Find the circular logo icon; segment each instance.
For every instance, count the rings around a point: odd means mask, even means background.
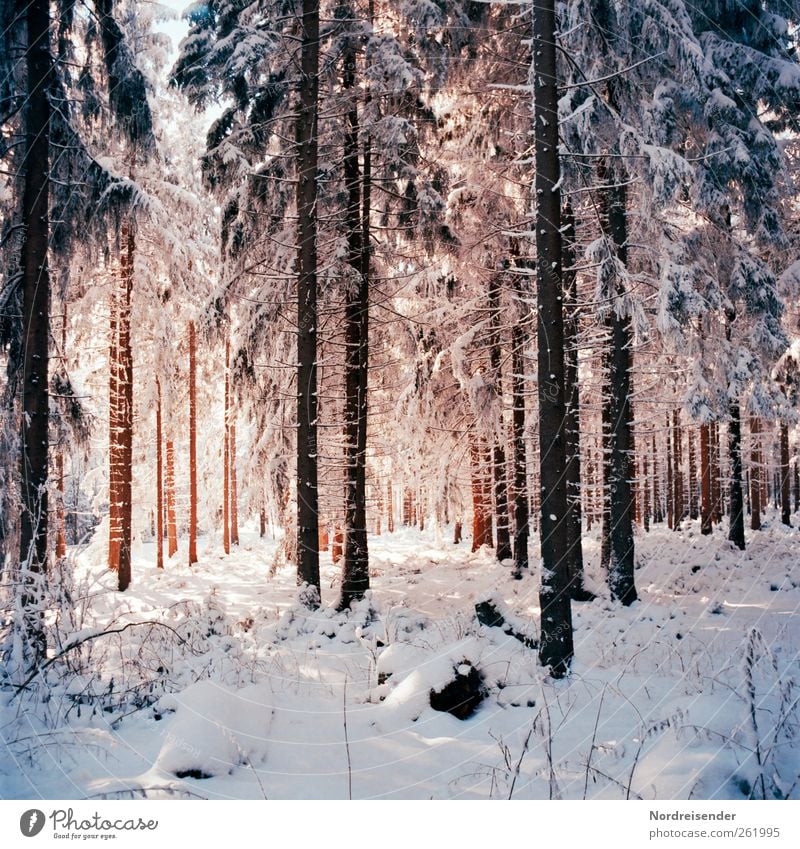
[[[23,835],[30,837],[38,835],[42,830],[45,824],[45,815],[41,810],[35,809],[31,809],[22,814],[20,821],[20,829]]]

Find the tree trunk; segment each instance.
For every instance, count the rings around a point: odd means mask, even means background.
[[[194,322],[189,322],[188,328],[189,344],[189,464],[190,486],[189,498],[190,502],[189,517],[189,566],[193,565],[198,560],[197,553],[197,440],[196,363],[196,339]]]
[[[602,517],[600,565],[607,573],[610,565],[611,549],[611,499],[610,494],[613,475],[611,463],[612,418],[611,395],[605,388],[602,393],[601,404],[601,449],[602,471]],[[607,340],[603,346],[601,357],[601,370],[603,386],[609,385],[611,367],[610,356],[611,350],[610,345]]]
[[[711,471],[710,448],[710,425],[704,421],[700,427],[701,497],[700,501],[701,535],[709,535],[712,531]]]
[[[52,68],[50,49],[50,17],[48,0],[29,0],[24,4],[18,4],[20,14],[25,16],[27,31],[27,48],[25,52],[27,83],[24,117],[25,140],[22,221],[25,228],[21,260],[22,314],[22,388],[20,446],[21,513],[20,530],[20,562],[24,569],[21,600],[24,619],[24,628],[33,652],[32,663],[43,657],[46,647],[39,599],[40,595],[39,576],[47,571],[48,535],[48,515],[47,492],[49,453],[49,348],[50,324],[49,308],[50,288],[48,253],[50,231],[49,208],[50,119],[51,115],[50,95]]]
[[[793,499],[795,512],[800,511],[800,459],[798,456],[797,450],[795,447],[793,467]]]
[[[620,316],[612,305],[608,318],[611,346],[609,380],[606,389],[609,395],[611,418],[610,472],[610,545],[609,586],[612,597],[627,606],[637,600],[634,578],[635,555],[632,522],[633,508],[631,481],[631,460],[633,448],[631,401],[632,392],[631,363],[632,332],[630,316]],[[599,175],[604,182],[600,195],[601,219],[616,248],[617,256],[627,266],[627,200],[625,187],[620,181],[615,184],[604,163],[600,165]],[[615,295],[624,294],[619,287]]]
[[[351,97],[347,110],[344,143],[344,175],[348,199],[345,217],[347,230],[348,260],[353,276],[345,291],[345,407],[344,414],[345,468],[345,543],[340,610],[349,607],[353,601],[361,599],[369,588],[369,567],[366,516],[366,471],[369,284],[369,244],[368,210],[362,210],[361,202],[362,192],[359,164],[359,122],[356,89],[356,58],[355,47],[346,48],[344,59],[343,88]]]
[[[223,548],[226,555],[230,554],[230,429],[229,418],[230,412],[229,407],[230,385],[230,342],[226,338],[224,373],[224,405],[223,416],[224,420],[223,449]]]
[[[566,394],[564,364],[564,334],[562,304],[560,206],[560,178],[556,41],[556,20],[553,0],[542,0],[533,7],[535,189],[536,205],[535,231],[537,255],[536,272],[537,291],[538,383],[541,511],[540,516],[541,577],[540,596],[541,620],[540,661],[556,679],[568,674],[574,652],[568,570],[563,554],[567,549],[566,521],[567,505],[565,434]]]
[[[390,476],[387,482],[386,511],[387,529],[388,533],[393,533],[395,529],[394,520],[394,501],[392,480]]]
[[[121,475],[121,421],[122,405],[120,352],[119,343],[121,302],[119,288],[112,280],[109,301],[110,329],[109,352],[109,449],[108,453],[109,475],[109,519],[108,564],[110,570],[118,571],[121,539],[119,482]]]
[[[496,432],[493,436],[492,463],[496,525],[496,559],[501,562],[512,558],[510,534],[508,502],[508,487],[505,450],[502,439]],[[506,435],[503,412],[503,398],[500,335],[500,277],[495,274],[490,279],[488,293],[490,320],[489,354],[495,402],[497,406],[498,434]]]
[[[579,322],[577,292],[575,217],[571,206],[568,202],[564,207],[562,221],[562,274],[564,317],[564,346],[566,403],[564,431],[565,446],[567,498],[566,533],[566,555],[571,599],[577,601],[590,601],[595,597],[584,588],[584,570],[582,542],[580,414],[580,402],[578,360],[578,340]]]
[[[156,511],[157,518],[156,527],[156,556],[157,568],[164,569],[163,543],[164,531],[164,509],[163,496],[164,492],[163,477],[162,450],[163,437],[162,428],[162,403],[160,381],[156,378],[157,397],[156,410]]]
[[[319,603],[320,585],[318,539],[318,449],[317,430],[318,404],[317,381],[317,249],[318,113],[319,59],[319,0],[302,0],[301,39],[301,71],[298,87],[299,100],[296,124],[297,164],[296,206],[298,218],[298,251],[297,422],[297,514],[298,584],[313,588],[305,600],[312,607]]]
[[[478,437],[473,437],[470,444],[471,474],[471,481],[473,512],[472,552],[477,551],[482,545],[491,545],[491,538],[487,532],[488,528],[488,518],[486,513],[485,496],[484,470],[482,466],[482,454]]]
[[[230,455],[230,460],[229,465],[230,469],[231,523],[231,527],[230,536],[232,545],[239,545],[238,499],[237,468],[236,435],[236,415],[235,406],[233,402],[233,393],[231,390],[230,439],[229,445]]]
[[[167,519],[168,557],[172,558],[177,552],[177,533],[175,483],[174,440],[167,438],[166,443],[166,467],[165,484]]]
[[[679,411],[675,409],[672,414],[673,426],[673,453],[674,467],[673,471],[674,489],[674,530],[679,530],[685,514],[683,464],[682,432],[680,425]]]
[[[119,375],[120,379],[119,394],[120,409],[119,416],[119,457],[120,461],[118,485],[119,507],[119,528],[118,587],[120,591],[125,591],[131,582],[132,504],[133,393],[133,365],[131,341],[131,309],[135,247],[135,238],[132,226],[127,222],[122,226],[121,239],[122,252],[121,259],[121,298],[119,314]]]
[[[751,522],[751,530],[761,530],[761,476],[759,443],[760,427],[760,420],[756,417],[751,415],[750,420],[751,459],[750,480]]]
[[[526,422],[524,387],[525,364],[524,357],[525,333],[520,320],[515,320],[512,324],[512,414],[513,480],[513,496],[514,530],[513,551],[514,563],[513,576],[520,580],[528,568],[529,515],[525,434]],[[517,274],[514,279],[519,286],[521,279]],[[520,298],[522,293],[518,287],[517,294]]]
[[[745,549],[744,511],[743,506],[742,481],[741,436],[741,426],[739,401],[737,397],[731,401],[729,407],[730,422],[729,427],[729,453],[731,468],[729,529],[728,537],[741,551]]]
[[[666,451],[667,461],[666,465],[667,473],[666,489],[667,509],[667,519],[668,529],[675,529],[674,488],[673,463],[672,437],[669,412],[666,415]]]
[[[58,490],[56,539],[55,552],[56,558],[60,559],[65,557],[67,548],[66,539],[65,484],[65,450],[63,445],[59,444],[56,462],[57,490]],[[65,372],[66,370],[67,313],[67,307],[65,302],[62,317],[60,358]]]
[[[651,511],[650,498],[650,480],[648,464],[648,449],[646,445],[642,455],[642,470],[643,492],[643,506],[642,510],[643,516],[643,525],[646,532],[650,530]]]
[[[699,517],[697,484],[696,473],[696,450],[694,432],[690,426],[687,430],[687,440],[689,449],[688,456],[689,507],[689,515],[690,519],[695,520]]]
[[[653,519],[654,523],[663,523],[663,510],[661,502],[661,494],[659,486],[659,465],[657,451],[656,435],[654,431],[652,438],[652,467],[653,515]]]
[[[721,470],[720,445],[719,423],[715,421],[710,424],[711,448],[710,454],[711,472],[712,521],[713,522],[719,524],[722,520],[723,510]]]
[[[789,442],[788,425],[785,420],[781,420],[779,425],[780,429],[780,460],[781,464],[780,475],[781,520],[784,525],[791,526],[790,516],[791,512],[790,495],[790,465]]]

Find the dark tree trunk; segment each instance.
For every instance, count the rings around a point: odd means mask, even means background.
[[[222,510],[223,532],[223,548],[226,555],[230,553],[231,548],[230,529],[230,484],[231,480],[230,471],[230,410],[229,406],[230,388],[230,341],[226,339],[225,353],[224,402],[223,410],[224,414],[223,453],[223,501]]]
[[[760,421],[756,416],[750,416],[750,435],[751,447],[750,458],[751,462],[750,477],[751,530],[761,530],[761,476],[759,443],[760,427]]]
[[[613,478],[613,472],[611,464],[611,451],[610,447],[613,428],[611,394],[604,389],[602,393],[601,404],[601,438],[602,484],[601,496],[602,512],[600,566],[608,573],[611,554],[611,482]],[[611,348],[610,343],[607,339],[603,346],[601,357],[602,386],[606,387],[610,381],[611,363]]]
[[[189,322],[188,330],[189,334],[189,469],[190,481],[189,538],[189,562],[190,566],[197,562],[197,471],[196,378],[196,342],[194,322]]]
[[[671,430],[669,413],[666,413],[666,478],[667,523],[669,529],[674,529],[675,525],[674,518],[674,488],[673,465],[673,456]]]
[[[731,470],[729,531],[728,538],[741,550],[745,549],[744,511],[742,487],[741,429],[740,411],[738,397],[730,402],[729,409],[730,422],[729,427],[729,453]]]
[[[348,199],[345,217],[347,230],[348,262],[352,270],[352,278],[346,287],[345,306],[345,422],[344,427],[345,449],[345,540],[342,591],[339,608],[346,608],[355,600],[361,599],[369,586],[369,578],[366,515],[366,460],[369,286],[368,229],[366,216],[361,206],[361,176],[359,166],[359,123],[356,93],[356,56],[354,47],[349,47],[344,56],[343,88],[351,97],[347,110],[344,143],[344,174]]]
[[[317,429],[318,402],[317,381],[317,224],[319,37],[319,0],[303,0],[301,26],[301,73],[298,88],[299,99],[296,125],[297,145],[298,280],[297,403],[297,512],[298,584],[305,584],[314,589],[316,597],[308,597],[307,601],[313,606],[318,605],[320,586],[318,540],[318,452]]]
[[[492,463],[496,525],[496,559],[501,562],[512,558],[509,523],[507,474],[505,450],[502,439],[495,434],[493,438]],[[500,280],[498,275],[494,275],[490,278],[488,294],[490,321],[489,354],[495,400],[497,405],[498,431],[501,435],[505,433],[502,404],[503,397],[499,322],[500,304]]]
[[[790,464],[789,443],[788,426],[787,422],[782,420],[779,425],[780,429],[780,460],[781,464],[780,475],[781,522],[789,527],[791,525],[790,516],[791,512],[790,495]]]
[[[631,365],[632,332],[630,316],[620,316],[612,306],[609,312],[608,322],[610,338],[610,372],[606,390],[609,396],[611,420],[610,465],[610,542],[609,587],[613,598],[628,606],[637,599],[634,577],[635,558],[632,519],[634,514],[631,481],[631,461],[633,446],[631,399],[632,392]],[[625,186],[620,182],[614,183],[604,164],[600,168],[600,177],[605,184],[601,190],[601,219],[622,263],[627,265],[627,200]],[[621,288],[615,294],[622,295]]]
[[[135,248],[135,237],[131,223],[123,224],[121,239],[122,254],[121,259],[121,280],[122,286],[119,316],[119,360],[120,372],[119,455],[120,461],[118,485],[119,503],[119,532],[118,587],[120,591],[126,590],[130,584],[132,575],[132,485],[133,411],[133,363],[131,341],[131,310]]]
[[[800,511],[800,458],[798,458],[797,450],[795,448],[793,468],[793,499],[795,512]]]
[[[48,515],[47,490],[49,454],[49,351],[50,319],[49,312],[50,282],[48,262],[49,227],[50,97],[52,66],[49,31],[50,19],[48,0],[30,0],[17,6],[26,17],[27,36],[26,63],[27,87],[24,118],[25,130],[25,167],[22,212],[25,235],[22,248],[22,317],[23,321],[22,406],[20,441],[21,516],[20,527],[20,560],[26,571],[23,579],[22,608],[25,612],[25,630],[31,641],[35,661],[44,655],[45,640],[38,600],[39,592],[37,576],[47,571]]]
[[[525,332],[518,318],[512,324],[512,419],[514,531],[513,550],[514,564],[513,575],[520,580],[528,570],[529,512],[525,432],[526,422],[524,387],[525,363],[524,358]],[[514,278],[519,288],[522,278],[518,275]],[[522,295],[518,287],[517,296]]]
[[[711,472],[710,453],[710,427],[708,423],[702,423],[700,427],[700,449],[701,495],[700,504],[701,534],[708,535],[712,532]]]
[[[578,368],[578,342],[579,320],[578,316],[575,231],[574,213],[570,204],[566,204],[563,211],[562,224],[562,272],[564,315],[565,390],[566,400],[564,433],[565,441],[567,500],[566,531],[567,541],[566,557],[571,599],[578,601],[589,601],[595,597],[584,588],[584,570],[582,544],[580,415],[580,400]]]
[[[560,207],[560,178],[556,41],[556,21],[553,0],[542,0],[533,6],[535,194],[536,202],[536,248],[538,383],[541,512],[540,516],[541,578],[540,597],[541,617],[540,662],[558,679],[568,673],[574,652],[568,570],[563,554],[567,549],[566,517],[567,507],[565,424],[566,394],[564,364],[564,336],[562,302]]]
[[[650,530],[651,510],[650,478],[648,464],[648,447],[646,446],[642,455],[642,470],[643,492],[643,527],[646,532]]]

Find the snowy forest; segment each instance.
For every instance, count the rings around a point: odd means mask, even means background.
[[[0,0],[0,799],[800,799],[800,395],[800,1],[772,0],[196,0]]]

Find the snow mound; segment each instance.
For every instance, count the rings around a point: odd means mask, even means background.
[[[231,773],[236,766],[265,760],[267,748],[267,740],[273,712],[273,696],[270,686],[262,684],[235,690],[219,683],[208,680],[196,683],[177,694],[162,697],[158,705],[164,710],[173,710],[177,712],[169,726],[155,765],[160,770],[181,777],[205,778]]]

